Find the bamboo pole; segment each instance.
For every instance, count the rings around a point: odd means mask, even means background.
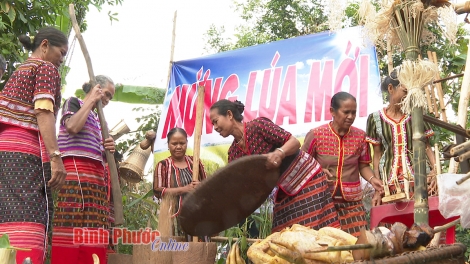
[[[470,151],[468,152],[467,152],[463,154],[459,155],[459,161],[462,162],[467,160],[470,159]]]
[[[204,105],[204,92],[205,87],[200,85],[197,89],[196,113],[196,121],[194,135],[193,161],[193,181],[199,181],[199,170],[200,152],[201,138],[203,121]],[[198,242],[198,238],[193,236],[193,242]]]
[[[437,83],[449,80],[456,78],[458,78],[464,76],[464,74],[457,74],[443,78],[439,79],[433,81],[433,83]]]
[[[116,165],[113,154],[109,150],[105,150],[106,159],[107,161],[111,176],[112,193],[114,202],[115,224],[117,226],[122,225],[124,222],[122,201],[122,197]],[[91,59],[79,27],[75,14],[74,5],[70,3],[69,8],[70,17],[76,36],[77,40],[79,41],[80,45],[83,55],[84,55],[91,84],[95,86],[96,81],[91,62]],[[101,100],[99,100],[96,105],[97,110],[100,123],[102,136],[103,140],[109,138],[109,132],[107,124],[105,118],[104,114]]]
[[[414,193],[414,223],[428,223],[429,219],[429,207],[427,201],[428,197],[427,186],[426,163],[425,154],[425,142],[423,141],[424,133],[423,109],[419,107],[414,107],[411,112],[412,128],[413,169],[414,173],[415,188]],[[402,43],[405,49],[405,58],[411,61],[415,61],[418,57],[419,51],[419,44],[421,33],[423,29],[423,25],[421,16],[421,12],[417,12],[416,16],[403,19],[403,23],[409,27],[397,29],[397,33],[403,35],[403,39],[412,39],[411,43]],[[395,10],[397,21],[402,21],[402,14],[411,15],[411,11],[408,8],[408,4],[403,5]]]
[[[466,180],[470,179],[470,173],[466,173],[468,174],[466,175],[462,178],[457,181],[456,182],[457,185],[459,185],[466,181]]]
[[[176,24],[177,14],[177,10],[175,10],[174,15],[173,21],[172,40],[171,46],[170,57],[169,65],[167,77],[167,88],[168,90],[171,75],[171,71],[173,63],[174,53],[175,42],[176,34]]]
[[[445,104],[443,96],[443,92],[441,82],[438,82],[436,85],[437,92],[439,97],[440,113],[444,122],[447,122],[447,118],[446,113]],[[432,52],[432,57],[434,62],[438,67],[438,61],[436,52]],[[436,74],[436,79],[440,79],[440,78],[439,74]]]
[[[468,53],[466,63],[464,75],[461,89],[459,102],[458,106],[457,121],[457,125],[459,125],[463,128],[466,128],[467,110],[469,104],[470,90],[470,53]],[[455,173],[457,170],[457,163],[451,158],[449,166],[449,173]],[[470,42],[468,46],[470,49]]]
[[[429,87],[430,89],[430,93],[431,99],[433,103],[432,105],[434,110],[434,116],[437,118],[439,118],[439,112],[437,108],[436,93],[435,95],[434,89],[434,85],[430,85]],[[428,58],[430,61],[434,61],[433,60],[432,52],[428,50],[427,52]]]
[[[457,156],[465,152],[470,150],[470,141],[468,141],[454,147],[450,150],[450,154],[453,156]]]
[[[442,174],[440,159],[440,155],[439,148],[437,143],[434,144],[435,158],[435,162],[436,176]]]
[[[428,105],[428,109],[429,113],[433,113],[433,108],[431,98],[430,96],[429,85],[424,87],[426,98]]]

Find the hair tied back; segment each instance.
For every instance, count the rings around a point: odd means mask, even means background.
[[[240,114],[241,114],[245,111],[244,110],[245,107],[243,103],[237,100],[235,100],[234,103],[236,107]]]

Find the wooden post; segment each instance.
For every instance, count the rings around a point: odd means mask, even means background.
[[[440,159],[440,155],[439,148],[437,143],[436,142],[434,146],[435,156],[435,162],[436,176],[442,174],[441,167]]]
[[[426,97],[428,105],[428,109],[429,113],[433,113],[433,108],[431,98],[430,96],[429,85],[425,87],[424,88]]]
[[[169,67],[167,77],[167,88],[168,90],[170,79],[172,66],[173,64],[174,53],[175,41],[176,33],[175,35],[176,29],[176,22],[177,16],[177,12],[175,9],[173,22],[172,39],[170,55]]]
[[[116,165],[113,154],[109,150],[105,150],[106,158],[110,172],[111,176],[112,193],[114,202],[115,222],[116,226],[122,225],[124,222],[123,214],[122,197]],[[96,84],[95,76],[92,68],[91,59],[89,54],[78,24],[75,14],[74,5],[70,3],[69,10],[70,18],[78,41],[79,41],[82,52],[85,58],[86,63],[90,79],[91,84],[94,85]],[[109,132],[102,107],[102,103],[100,99],[96,106],[100,123],[102,136],[103,140],[109,137]]]
[[[440,82],[436,84],[436,88],[438,93],[439,99],[440,111],[441,109],[440,113],[444,122],[447,122],[446,112],[444,99],[443,96],[443,92],[441,84],[441,82]],[[438,66],[438,63],[437,56],[436,52],[432,52],[432,55],[434,63]],[[440,79],[440,77],[438,73],[436,76],[436,79]]]
[[[200,148],[203,121],[204,105],[204,96],[205,90],[204,92],[205,86],[199,85],[197,90],[196,113],[196,121],[194,135],[193,161],[193,181],[198,181],[199,175]],[[193,237],[193,242],[198,242],[197,237]]]
[[[457,125],[459,125],[463,128],[466,128],[467,110],[469,102],[470,94],[470,53],[468,53],[466,63],[464,75],[461,89],[459,102],[458,106],[457,121]],[[449,166],[449,173],[455,173],[457,170],[457,165],[455,161],[451,158]],[[470,44],[468,46],[470,49]]]
[[[435,94],[434,90],[434,85],[432,84],[429,86],[430,90],[430,94],[432,102],[432,106],[434,110],[434,116],[437,118],[439,118],[439,112],[437,108],[436,94]],[[427,52],[428,58],[429,61],[433,62],[433,59],[432,52],[428,50]]]

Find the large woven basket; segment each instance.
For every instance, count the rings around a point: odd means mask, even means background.
[[[142,181],[145,165],[151,153],[150,147],[144,150],[138,144],[129,156],[125,162],[120,163],[119,169],[119,173],[121,177],[129,182],[133,183],[137,183]]]
[[[466,246],[462,244],[459,243],[451,245],[443,245],[437,248],[427,248],[426,250],[420,251],[407,252],[396,256],[383,258],[374,260],[364,261],[358,261],[353,263],[370,264],[419,264],[423,263],[430,264],[465,264],[466,262],[465,258]]]

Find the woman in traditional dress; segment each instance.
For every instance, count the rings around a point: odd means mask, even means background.
[[[84,100],[74,97],[67,99],[63,105],[58,138],[59,146],[67,173],[66,182],[58,194],[57,203],[54,212],[52,243],[51,264],[91,263],[93,253],[99,257],[101,263],[106,263],[106,253],[109,240],[102,232],[98,232],[97,241],[79,244],[74,241],[74,228],[85,228],[89,231],[108,230],[110,224],[109,220],[110,196],[110,179],[104,158],[104,149],[114,152],[115,146],[112,137],[106,138],[103,143],[98,115],[95,111],[97,102],[101,100],[104,108],[114,96],[115,88],[113,81],[107,76],[100,75],[96,77],[97,85],[93,87],[87,82],[82,87],[86,94]]]
[[[182,200],[186,194],[194,190],[198,186],[200,182],[206,178],[205,171],[202,162],[199,162],[199,170],[198,181],[193,181],[193,157],[186,155],[187,145],[187,134],[184,129],[176,127],[170,130],[167,135],[168,145],[170,153],[170,157],[158,162],[154,171],[154,177],[153,188],[155,197],[161,199],[167,195],[176,198],[174,213],[171,217],[173,218],[179,215]],[[185,234],[180,227],[177,220],[174,236],[186,236],[188,242],[192,241],[191,236]],[[205,242],[209,242],[209,237],[202,237],[198,239]]]
[[[364,131],[352,126],[356,116],[356,111],[357,107],[356,100],[351,94],[344,92],[339,92],[332,97],[331,101],[330,112],[333,118],[331,122],[313,129],[307,133],[302,149],[314,157],[321,165],[325,174],[327,175],[331,193],[339,218],[342,230],[354,236],[358,236],[361,228],[365,228],[367,225],[365,210],[362,203],[362,192],[360,180],[360,175],[368,182],[372,184],[374,188],[380,192],[382,188],[381,180],[374,176],[373,172],[369,165],[371,161],[369,145],[366,141],[366,135]]]
[[[373,158],[374,175],[378,179],[385,179],[388,184],[391,192],[395,190],[395,186],[393,183],[397,178],[401,188],[404,188],[404,180],[406,179],[411,182],[410,187],[410,195],[407,199],[412,199],[413,186],[412,149],[412,124],[411,115],[406,115],[402,112],[400,104],[407,93],[407,88],[400,84],[396,69],[391,74],[384,79],[381,85],[381,91],[387,95],[389,102],[388,106],[380,110],[369,115],[367,122],[367,135],[366,140],[372,144],[374,153]],[[433,170],[435,162],[434,154],[430,145],[429,139],[434,133],[429,124],[424,122],[424,132],[426,147],[426,153],[431,170]],[[373,201],[373,205],[380,205],[381,199],[380,194],[375,194]],[[434,171],[431,171],[428,178],[431,184],[436,185],[433,179]]]
[[[16,261],[21,264],[26,257],[30,257],[33,263],[38,264],[44,263],[47,242],[46,238],[51,219],[53,206],[52,202],[51,189],[59,189],[64,182],[66,174],[56,138],[55,119],[61,103],[61,80],[58,68],[61,64],[68,50],[68,40],[62,32],[54,28],[43,28],[35,35],[33,43],[29,37],[24,35],[19,38],[24,47],[32,52],[29,58],[17,68],[5,85],[0,94],[0,235],[8,234],[11,244],[16,247],[32,249],[29,251],[17,251]]]
[[[228,161],[231,162],[241,157],[256,154],[265,154],[267,158],[266,169],[279,168],[285,158],[295,156],[292,160],[287,170],[281,172],[281,179],[278,185],[279,189],[275,196],[275,203],[273,211],[273,225],[272,232],[276,232],[295,224],[299,224],[317,229],[327,226],[339,227],[338,218],[331,197],[327,193],[327,185],[326,180],[317,161],[304,152],[299,150],[300,143],[294,136],[266,118],[260,117],[248,122],[243,122],[244,105],[238,101],[233,102],[224,99],[213,104],[210,111],[210,118],[215,130],[223,137],[233,136],[234,140],[228,151]]]

